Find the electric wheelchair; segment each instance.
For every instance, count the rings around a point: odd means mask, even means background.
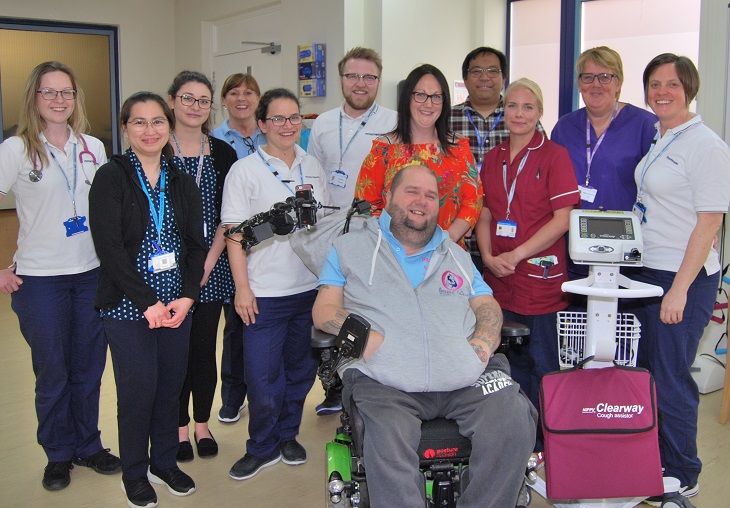
[[[422,435],[418,450],[426,495],[426,508],[453,508],[469,482],[469,459],[471,452],[471,440],[460,435],[456,422],[443,418],[422,422]],[[362,418],[354,404],[350,404],[351,410],[349,414],[343,410],[340,417],[341,425],[337,430],[335,438],[326,444],[326,459],[325,506],[329,508],[370,508],[365,468],[363,464],[363,437],[365,431]],[[318,376],[326,390],[341,382],[335,371],[351,359],[360,357],[364,349],[369,327],[355,323],[355,327],[343,327],[338,337],[313,328],[310,346],[319,350],[321,359]],[[520,344],[530,331],[528,327],[515,322],[505,322],[501,330],[502,344],[498,352],[503,352],[511,343]],[[517,506],[524,507],[528,505],[531,497],[529,488],[523,483]],[[537,465],[532,463],[526,469],[527,474]]]

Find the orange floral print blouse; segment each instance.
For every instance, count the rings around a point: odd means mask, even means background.
[[[446,231],[457,218],[465,220],[473,228],[482,210],[483,194],[481,181],[475,161],[471,152],[468,139],[463,138],[458,140],[456,145],[451,147],[451,154],[445,153],[440,143],[410,144],[391,144],[386,140],[376,139],[364,161],[355,188],[355,197],[369,201],[372,205],[373,213],[378,216],[385,203],[385,191],[389,188],[394,175],[405,167],[413,165],[424,165],[430,168],[436,176],[439,190],[440,204],[438,224]]]

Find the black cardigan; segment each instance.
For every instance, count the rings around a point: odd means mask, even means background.
[[[96,173],[89,194],[89,222],[96,251],[101,262],[95,306],[102,309],[111,309],[117,307],[125,294],[142,312],[158,301],[155,290],[146,284],[141,274],[137,271],[136,262],[149,220],[149,202],[140,184],[135,168],[126,156],[114,155],[109,162],[103,165]],[[179,297],[187,297],[197,301],[200,293],[200,281],[203,275],[205,258],[207,251],[203,235],[201,194],[192,177],[179,171],[173,164],[168,164],[167,195],[172,204],[176,223],[181,238],[182,248],[177,260],[182,276],[182,289]]]

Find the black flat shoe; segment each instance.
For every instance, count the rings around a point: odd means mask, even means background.
[[[189,462],[193,460],[194,456],[192,447],[191,442],[188,440],[179,443],[179,447],[176,458],[177,462]]]
[[[211,437],[198,440],[196,435],[196,446],[199,457],[204,458],[210,458],[216,456],[218,453],[218,447],[217,443],[213,437],[211,432]]]

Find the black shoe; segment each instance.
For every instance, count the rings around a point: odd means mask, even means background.
[[[268,459],[262,459],[247,453],[243,457],[235,463],[229,472],[229,476],[235,480],[244,480],[252,477],[258,473],[262,469],[274,465],[281,459],[281,455],[279,454],[272,458]]]
[[[341,390],[328,390],[325,400],[321,404],[317,405],[315,409],[318,416],[334,414],[342,411],[342,407]]]
[[[218,447],[217,443],[211,433],[211,438],[203,438],[197,441],[197,437],[195,434],[197,452],[199,457],[204,458],[210,458],[216,456],[218,453]],[[191,452],[192,455],[192,449]]]
[[[188,440],[179,443],[179,446],[176,458],[176,462],[189,462],[194,460],[193,448],[192,447],[191,442]]]
[[[228,405],[223,405],[219,411],[218,418],[219,421],[225,423],[234,423],[240,419],[240,412],[244,409],[246,405],[246,401],[244,400],[243,404],[239,407]]]
[[[143,477],[135,480],[128,480],[122,477],[121,488],[127,497],[127,503],[130,508],[135,508],[139,507],[148,508],[153,508],[157,506],[158,502],[155,490],[150,484],[147,478]]]
[[[196,488],[195,483],[191,477],[182,471],[176,466],[172,468],[164,470],[159,470],[151,466],[147,478],[153,483],[163,485],[167,485],[168,491],[172,494],[178,496],[186,496],[195,492]]]
[[[45,468],[42,483],[44,488],[50,491],[62,490],[70,484],[70,471],[73,467],[71,461],[63,461],[61,462],[49,462]]]
[[[304,464],[307,460],[307,456],[306,451],[301,444],[295,440],[285,441],[281,443],[281,450],[282,460],[285,464],[292,465],[299,465]]]
[[[100,474],[109,475],[118,473],[122,471],[122,467],[120,459],[114,455],[110,453],[110,449],[104,449],[86,458],[74,458],[73,463],[80,466],[88,467]]]

